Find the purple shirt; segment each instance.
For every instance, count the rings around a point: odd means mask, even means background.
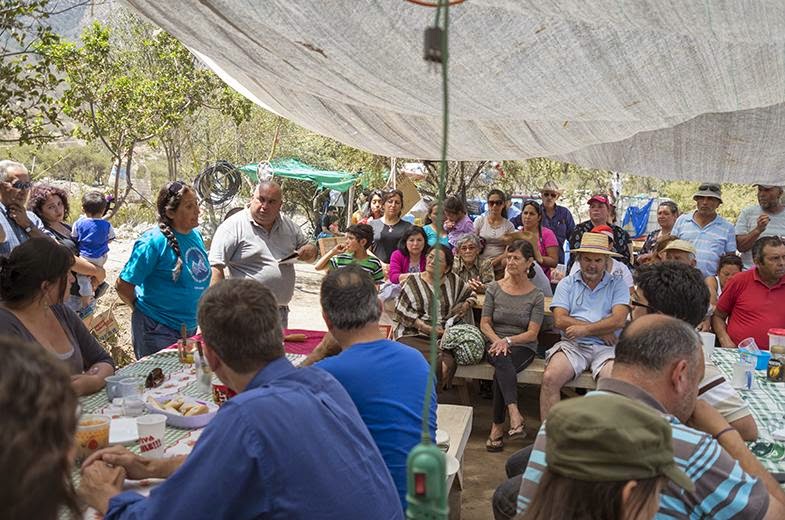
[[[472,220],[466,215],[462,219],[455,223],[454,227],[452,229],[448,234],[448,241],[454,250],[458,240],[463,236],[467,234],[474,233],[474,226]]]

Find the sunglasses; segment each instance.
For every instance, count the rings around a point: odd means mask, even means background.
[[[541,193],[542,197],[547,198],[556,198],[558,194],[554,193],[546,192],[548,193]]]
[[[146,376],[145,383],[145,388],[156,388],[162,384],[165,379],[165,376],[161,368],[156,367]]]
[[[499,206],[505,203],[503,202],[505,201],[497,200],[490,200],[487,202],[489,206]]]
[[[182,181],[173,181],[168,185],[167,189],[170,194],[175,195],[179,194],[187,185]]]
[[[29,190],[32,186],[32,182],[28,182],[17,180],[12,184],[10,185],[14,188],[20,190]]]
[[[644,308],[649,311],[653,313],[659,313],[661,312],[657,309],[653,307],[646,304],[644,304],[635,300],[630,300],[631,305],[634,307],[639,307]]]
[[[700,184],[698,191],[709,191],[717,193],[721,192],[720,191],[720,187],[716,185],[710,184],[702,184],[701,186]]]

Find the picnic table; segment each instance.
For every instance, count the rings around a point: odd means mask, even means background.
[[[773,473],[785,473],[785,442],[773,439],[772,432],[785,428],[785,383],[774,383],[767,381],[765,369],[755,373],[755,388],[751,390],[739,390],[739,394],[747,403],[757,424],[759,433],[758,441],[749,443],[749,447],[767,470]],[[733,365],[738,361],[739,353],[737,349],[716,348],[712,356],[713,361],[729,382],[732,380]]]

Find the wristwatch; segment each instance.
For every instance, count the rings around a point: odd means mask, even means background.
[[[25,233],[29,234],[32,230],[32,226],[28,226],[24,228]]]
[[[508,345],[511,346],[511,341],[510,337],[506,337],[504,338]]]

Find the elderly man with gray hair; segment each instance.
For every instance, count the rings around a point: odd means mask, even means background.
[[[23,164],[9,160],[1,160],[0,165],[0,236],[0,256],[8,256],[13,249],[30,238],[47,236],[45,230],[43,222],[31,211],[26,211],[26,206],[32,184],[27,168]]]
[[[757,190],[757,204],[746,207],[741,210],[735,225],[737,248],[742,254],[742,259],[745,269],[750,269],[755,266],[752,251],[755,241],[762,236],[785,236],[785,206],[782,201],[783,189],[780,185],[756,184]]]
[[[255,190],[247,210],[238,212],[223,222],[215,232],[209,254],[209,260],[212,270],[211,286],[226,278],[226,268],[230,278],[249,278],[257,280],[270,289],[277,301],[283,329],[288,327],[289,304],[294,293],[295,277],[294,265],[286,259],[291,257],[310,263],[317,257],[316,247],[308,241],[301,228],[285,215],[281,214],[283,199],[281,187],[274,181],[261,181]]]

